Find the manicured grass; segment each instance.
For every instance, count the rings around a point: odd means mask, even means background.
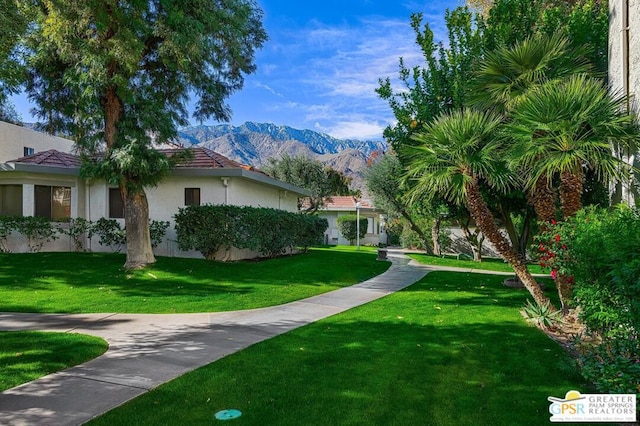
[[[87,361],[100,355],[106,351],[108,346],[104,340],[97,337],[68,333],[58,333],[27,331],[13,332],[1,331],[0,336],[0,392],[5,390],[41,377]]]
[[[562,397],[570,389],[588,392],[572,361],[558,345],[537,329],[526,324],[519,311],[527,298],[526,291],[503,288],[503,276],[448,272],[432,272],[424,279],[403,291],[258,344],[181,377],[96,419],[94,425],[208,424],[214,422],[214,413],[224,409],[239,409],[243,414],[234,424],[255,425],[541,425],[549,422],[547,396]]]
[[[309,253],[258,262],[221,263],[197,259],[167,258],[159,257],[155,264],[143,270],[127,273],[122,268],[125,257],[119,254],[75,253],[0,254],[0,311],[89,313],[94,312],[169,313],[208,312],[256,308],[286,303],[354,284],[384,272],[391,263],[376,261],[375,251],[344,247],[336,249],[324,248],[312,249]]]
[[[450,257],[442,257],[416,253],[408,254],[408,256],[417,261],[424,264],[441,266],[465,268],[481,270],[486,270],[500,272],[514,272],[510,265],[501,259],[491,258],[484,258],[482,262],[475,262],[472,260],[460,260]],[[546,272],[537,264],[531,264],[527,267],[531,273],[541,274]]]

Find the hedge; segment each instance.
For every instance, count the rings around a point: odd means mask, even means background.
[[[221,249],[249,249],[254,250],[267,257],[275,257],[297,248],[306,251],[309,246],[321,243],[323,235],[328,226],[327,220],[316,216],[287,212],[278,209],[205,204],[197,206],[193,205],[180,209],[174,217],[178,245],[181,250],[197,250],[207,259],[214,259],[217,252]]]

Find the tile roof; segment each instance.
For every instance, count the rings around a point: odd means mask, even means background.
[[[40,152],[13,160],[9,161],[12,162],[26,164],[35,164],[49,166],[72,168],[76,168],[81,165],[81,161],[80,157],[52,149],[46,151]]]
[[[326,209],[356,209],[356,205],[359,201],[362,208],[374,208],[370,202],[363,200],[359,200],[355,197],[351,196],[333,196],[325,198],[324,203]]]
[[[241,164],[211,150],[206,148],[190,148],[193,156],[190,160],[178,164],[176,168],[241,168],[245,170],[258,172],[260,171],[251,166]],[[53,150],[40,152],[14,160],[9,161],[16,163],[75,168],[80,167],[81,161],[79,156]],[[184,149],[159,149],[158,151],[163,153],[169,157]]]
[[[201,147],[190,148],[187,150],[192,153],[193,157],[185,162],[177,164],[176,168],[243,168],[246,170],[253,170],[252,167],[243,165],[209,149]],[[160,149],[159,151],[170,157],[171,156],[180,151],[184,151],[184,149]]]

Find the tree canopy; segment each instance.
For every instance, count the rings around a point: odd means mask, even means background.
[[[27,93],[37,106],[35,110],[45,129],[73,136],[84,154],[100,154],[98,164],[87,169],[93,175],[118,183],[125,207],[125,224],[127,232],[127,267],[143,266],[155,260],[149,243],[148,210],[144,187],[156,185],[165,174],[170,163],[152,151],[154,143],[170,140],[176,136],[178,127],[188,124],[190,108],[196,120],[211,118],[228,121],[232,113],[225,100],[243,86],[244,75],[255,71],[254,54],[267,38],[261,22],[262,12],[252,0],[195,0],[187,1],[173,0],[65,2],[43,0],[18,2],[28,8],[36,17],[26,36]]]

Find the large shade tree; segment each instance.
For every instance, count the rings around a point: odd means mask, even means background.
[[[81,2],[42,0],[19,2],[30,7],[37,17],[30,29],[27,47],[30,80],[27,87],[30,98],[37,103],[38,112],[48,130],[62,131],[75,137],[84,154],[100,154],[97,164],[85,169],[92,174],[119,186],[125,209],[125,224],[127,232],[127,268],[138,267],[155,261],[150,244],[148,222],[149,211],[144,188],[158,183],[170,166],[170,162],[153,150],[153,144],[175,138],[178,127],[188,124],[189,109],[193,108],[193,117],[198,120],[209,118],[228,120],[231,113],[225,99],[243,86],[244,75],[255,71],[254,54],[267,38],[261,22],[262,12],[252,0],[127,0],[123,1],[103,0]]]
[[[496,190],[507,189],[514,178],[507,168],[500,136],[501,116],[469,109],[461,109],[440,116],[426,127],[415,139],[420,145],[415,147],[409,147],[404,150],[408,162],[407,179],[414,181],[410,195],[417,198],[425,194],[436,193],[458,203],[464,203],[477,225],[503,258],[508,262],[537,303],[541,305],[549,303],[548,299],[542,292],[538,284],[528,270],[525,258],[515,252],[509,240],[503,235],[498,227],[496,219],[489,208],[482,192],[483,183]]]
[[[0,120],[14,122],[19,122],[19,118],[8,97],[16,91],[23,80],[23,68],[18,59],[16,48],[20,38],[26,30],[28,20],[24,10],[20,8],[15,0],[2,0],[0,3]]]

